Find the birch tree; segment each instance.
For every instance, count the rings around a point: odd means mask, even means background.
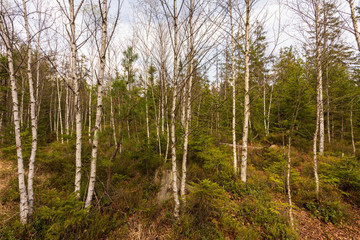
[[[32,144],[30,157],[29,161],[28,184],[28,218],[31,218],[33,213],[33,204],[34,200],[33,185],[35,159],[36,155],[37,147],[37,130],[38,128],[36,108],[36,103],[34,87],[32,72],[32,56],[31,37],[29,28],[27,8],[25,0],[23,0],[24,18],[28,49],[27,54],[27,74],[29,87],[30,105],[31,128],[32,136]]]
[[[173,3],[174,4],[173,9],[173,52],[173,89],[172,96],[171,119],[171,148],[172,164],[173,186],[173,192],[175,204],[174,209],[174,214],[175,218],[179,218],[179,207],[180,205],[178,193],[177,179],[177,175],[176,152],[176,140],[175,123],[176,119],[175,116],[177,96],[177,92],[178,64],[178,57],[179,53],[178,44],[178,19],[177,0],[174,0]]]
[[[12,100],[12,110],[14,125],[14,131],[15,135],[17,158],[18,178],[20,201],[20,221],[22,224],[26,224],[28,220],[28,199],[25,181],[25,172],[24,168],[22,147],[20,127],[19,108],[18,95],[16,83],[13,56],[14,47],[12,42],[13,32],[13,25],[9,25],[5,17],[9,13],[6,12],[2,1],[0,1],[0,23],[1,37],[4,42],[6,50],[8,61],[8,68],[10,80]],[[13,21],[10,18],[9,21]]]
[[[189,74],[189,79],[187,83],[187,87],[184,87],[185,94],[186,98],[187,98],[185,102],[186,106],[185,127],[183,152],[182,167],[182,172],[180,192],[182,201],[185,202],[186,200],[185,194],[187,170],[187,163],[188,147],[189,131],[189,127],[191,119],[191,96],[194,68],[194,35],[193,22],[194,4],[194,0],[190,0],[189,17],[189,25],[190,37],[189,41],[190,45],[190,50],[189,55],[190,63],[188,72]]]
[[[229,3],[230,20],[231,34],[231,66],[232,76],[233,86],[232,105],[233,103],[232,110],[232,129],[233,149],[233,163],[235,175],[237,172],[237,153],[236,132],[236,88],[235,67],[235,39],[233,23],[232,2],[232,0],[230,0]]]
[[[76,144],[75,169],[76,167],[75,174],[75,192],[78,198],[80,197],[81,175],[81,165],[82,167],[81,158],[81,149],[82,127],[81,112],[80,95],[79,78],[76,72],[77,58],[77,46],[76,39],[77,41],[75,26],[75,21],[78,14],[84,1],[82,0],[76,10],[74,12],[74,0],[69,0],[70,16],[69,20],[70,22],[70,29],[71,51],[71,73],[72,81],[74,85],[75,99],[74,97],[75,105],[75,110],[76,132]]]
[[[353,25],[353,29],[355,37],[357,44],[359,52],[360,50],[360,36],[357,21],[357,17],[356,17],[354,5],[353,0],[348,0],[349,5],[350,9],[352,23]]]
[[[250,16],[251,6],[252,0],[245,0],[246,5],[245,28],[245,64],[244,87],[245,92],[244,95],[244,115],[243,126],[242,147],[241,170],[241,180],[246,184],[247,160],[247,145],[249,129],[250,107],[249,81],[250,75],[249,64],[250,36],[249,38],[250,32]]]
[[[97,99],[96,116],[93,137],[92,144],[91,163],[89,185],[85,204],[85,208],[90,207],[94,193],[95,188],[96,174],[96,165],[98,153],[99,133],[101,123],[102,111],[103,89],[103,85],[105,69],[107,44],[108,42],[107,28],[107,24],[108,18],[107,19],[108,9],[107,0],[103,0],[100,7],[101,15],[101,32],[102,30],[101,37],[101,42],[99,56],[100,60],[98,77],[97,78]]]

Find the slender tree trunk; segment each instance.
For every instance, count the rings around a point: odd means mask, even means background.
[[[151,92],[153,101],[155,117],[155,121],[157,137],[158,145],[158,149],[160,157],[161,159],[162,151],[161,147],[160,130],[160,115],[159,117],[160,111],[158,114],[157,109],[157,107],[155,99],[154,91],[153,90],[153,86],[151,82],[150,81]]]
[[[357,22],[355,11],[354,7],[353,0],[348,0],[349,2],[351,13],[351,18],[352,20],[354,33],[358,47],[359,52],[360,50],[360,38]]]
[[[179,96],[179,100],[181,108],[181,124],[182,128],[185,128],[186,108],[186,84],[185,80],[180,80],[182,79],[178,80],[181,82],[183,81],[182,87],[180,86],[182,88],[181,92],[181,96]]]
[[[289,211],[289,215],[290,223],[293,230],[294,227],[293,213],[292,204],[291,187],[290,183],[291,169],[291,136],[290,134],[288,141],[288,156],[287,173],[287,189],[288,197]]]
[[[103,82],[105,67],[106,54],[107,34],[107,0],[103,0],[102,5],[102,32],[101,41],[100,58],[100,62],[98,80],[98,91],[97,102],[96,117],[94,133],[93,138],[93,143],[91,163],[90,176],[88,191],[85,206],[85,208],[90,207],[94,193],[95,188],[96,172],[96,165],[98,149],[98,145],[99,131],[101,122],[102,108]]]
[[[8,61],[9,73],[11,89],[12,101],[12,108],[14,124],[14,129],[16,145],[17,156],[18,176],[19,189],[20,201],[20,221],[23,225],[27,223],[28,213],[28,200],[25,181],[25,173],[23,161],[22,149],[21,138],[20,125],[18,101],[18,96],[16,84],[15,74],[13,62],[12,48],[9,37],[8,33],[5,29],[4,24],[4,16],[0,16],[0,25],[2,38],[5,44]],[[0,8],[2,11],[3,7],[2,2],[0,2]]]
[[[181,189],[181,198],[184,203],[186,202],[186,198],[185,194],[186,194],[187,161],[188,149],[189,127],[191,119],[191,98],[192,84],[194,68],[194,50],[193,27],[193,21],[194,1],[190,0],[189,29],[190,27],[190,49],[189,58],[190,56],[189,77],[187,89],[184,85],[184,92],[186,88],[188,93],[184,95],[187,96],[187,100],[185,101],[186,105],[185,127],[184,140],[184,144],[182,164],[182,168]]]
[[[167,116],[166,118],[166,136],[167,138],[166,143],[165,158],[165,162],[167,161],[168,157],[169,148],[170,142],[170,133],[169,124],[169,120]]]
[[[74,0],[69,0],[70,12],[71,45],[71,63],[72,81],[74,85],[74,100],[76,128],[76,144],[75,169],[76,167],[75,174],[75,182],[74,191],[79,199],[80,198],[81,176],[81,168],[82,164],[81,161],[82,129],[81,108],[80,93],[79,78],[76,72],[77,56],[77,47],[76,42],[75,23],[76,15],[74,8]],[[78,12],[81,7],[83,1],[82,1],[76,12]]]
[[[316,193],[317,199],[319,196],[319,184],[318,169],[317,152],[317,139],[319,128],[319,109],[317,109],[316,125],[315,134],[314,132],[313,147],[313,157],[314,173],[316,188]]]
[[[52,118],[52,106],[53,102],[52,104],[53,98],[53,87],[51,87],[50,101],[49,114],[49,120],[50,132],[53,133],[53,129]]]
[[[28,22],[27,14],[27,10],[25,0],[23,0],[24,16],[25,27],[26,31],[28,48],[27,71],[28,81],[29,85],[30,107],[31,124],[32,136],[32,143],[31,152],[29,160],[28,184],[28,218],[31,219],[33,212],[33,208],[34,196],[33,189],[34,167],[35,162],[37,147],[37,129],[38,129],[36,113],[36,100],[34,94],[35,94],[34,89],[33,79],[31,67],[32,63],[32,55],[31,40]]]
[[[246,4],[246,11],[245,34],[245,90],[244,111],[243,134],[242,142],[241,175],[241,179],[245,184],[246,182],[247,157],[247,145],[249,128],[250,108],[249,84],[249,79],[250,75],[249,70],[249,61],[250,41],[249,37],[250,27],[250,4],[251,0],[245,0]]]
[[[353,100],[351,101],[350,112],[350,120],[351,134],[352,144],[354,156],[356,155],[356,149],[354,137],[353,121]]]
[[[327,24],[328,26],[327,17],[327,11],[328,10],[324,9],[323,14],[324,16],[324,26],[323,35],[324,43],[323,52],[323,56],[325,64],[325,86],[327,110],[326,112],[327,114],[327,134],[329,144],[331,142],[330,123],[330,107],[329,88],[329,63],[327,51],[328,51],[328,46],[327,48],[328,43]],[[323,0],[323,1],[324,8],[328,7],[327,6],[325,0]]]
[[[173,84],[172,100],[171,119],[171,145],[172,165],[173,187],[173,193],[175,205],[174,208],[174,214],[175,218],[179,218],[179,207],[180,205],[178,193],[177,178],[177,173],[176,150],[176,140],[175,123],[176,119],[175,116],[177,96],[177,89],[178,67],[178,41],[177,37],[178,33],[178,23],[177,0],[174,0],[173,18],[174,22],[173,29],[174,27],[174,60],[173,65],[174,63]]]
[[[234,172],[236,175],[238,171],[237,162],[237,153],[236,132],[236,89],[235,68],[235,46],[234,37],[235,39],[233,26],[232,5],[232,0],[230,0],[229,3],[230,18],[231,34],[231,68],[232,74],[233,94],[232,99],[233,103],[232,110],[232,125],[233,155],[233,160]]]
[[[268,111],[267,116],[267,135],[269,134],[270,124],[270,120],[271,108],[272,104],[273,90],[273,86],[272,84],[271,89],[269,103]]]
[[[268,135],[267,126],[267,119],[266,114],[267,116],[266,100],[266,82],[264,77],[263,82],[263,113],[264,129],[266,137]]]
[[[343,118],[344,113],[344,111],[341,117],[341,141],[345,140],[344,139],[344,116]]]
[[[25,87],[25,80],[23,76],[21,76],[21,95],[20,112],[20,127],[23,127],[24,125],[24,103]]]
[[[59,83],[59,79],[57,77],[57,82],[58,104],[58,117],[57,134],[58,137],[58,128],[60,124],[60,130],[61,138],[60,136],[61,142],[62,144],[63,142],[63,127],[62,118],[61,101],[61,97],[62,93],[61,86]]]
[[[114,141],[115,146],[117,146],[116,130],[115,125],[114,115],[113,106],[113,100],[111,94],[110,96],[110,115],[111,113],[110,119],[111,127],[113,131],[113,135]]]
[[[89,114],[88,131],[89,142],[91,145],[91,134],[92,120],[91,122],[92,118],[92,89],[90,89],[89,98],[88,110]]]
[[[316,0],[315,21],[316,27],[315,32],[316,30],[316,60],[317,76],[318,92],[317,90],[318,98],[317,107],[319,110],[319,134],[320,132],[319,141],[319,154],[323,156],[324,150],[324,123],[323,102],[323,81],[322,77],[323,73],[322,68],[322,52],[321,35],[320,14],[320,1],[322,0]]]

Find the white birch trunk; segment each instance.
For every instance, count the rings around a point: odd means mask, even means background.
[[[184,125],[185,123],[184,144],[183,152],[182,167],[182,174],[180,190],[181,198],[184,203],[186,202],[186,198],[185,194],[186,194],[187,161],[188,149],[189,127],[191,119],[191,98],[192,84],[194,68],[194,50],[193,27],[193,20],[194,4],[193,0],[190,0],[190,14],[189,18],[190,36],[190,53],[189,55],[190,59],[189,74],[190,74],[187,88],[184,86],[184,93],[187,89],[187,94],[186,93],[184,97],[187,95],[187,99],[185,102],[186,104],[186,113],[185,120]]]
[[[99,132],[101,121],[102,109],[103,81],[105,69],[106,54],[107,34],[107,0],[103,0],[102,5],[102,30],[101,41],[100,58],[100,62],[98,80],[98,90],[96,115],[95,126],[92,144],[93,144],[92,151],[91,166],[90,173],[90,177],[88,191],[86,200],[85,204],[85,208],[90,207],[94,193],[95,188],[96,172],[96,165],[98,149],[98,144]]]
[[[316,189],[316,193],[317,199],[319,196],[319,181],[318,172],[317,149],[317,139],[319,128],[319,109],[317,108],[316,126],[315,133],[314,132],[313,147],[313,161],[314,173]]]
[[[348,0],[349,2],[351,13],[351,18],[352,20],[354,33],[358,47],[359,52],[360,50],[360,38],[357,22],[355,11],[354,7],[353,0]]]
[[[89,116],[88,131],[89,142],[91,145],[91,134],[92,120],[91,122],[92,118],[92,89],[90,90],[89,99],[89,103],[88,108]]]
[[[173,193],[175,205],[174,208],[174,217],[177,218],[179,217],[179,209],[180,205],[178,193],[177,178],[177,173],[176,150],[176,140],[175,123],[176,119],[175,116],[177,96],[177,86],[178,68],[177,63],[178,65],[178,45],[177,40],[178,29],[177,22],[178,18],[177,13],[177,0],[174,0],[174,10],[173,14],[174,26],[174,60],[173,65],[174,63],[173,82],[172,102],[171,117],[171,147],[172,163]]]
[[[315,32],[316,30],[316,60],[317,76],[318,92],[317,90],[318,96],[318,100],[317,107],[319,110],[319,154],[323,156],[324,150],[324,123],[323,102],[323,95],[322,64],[322,54],[321,35],[320,37],[321,32],[320,27],[321,29],[319,16],[320,14],[320,0],[316,0],[315,21],[316,26]]]
[[[81,178],[81,149],[82,141],[81,143],[82,135],[82,129],[81,108],[80,95],[79,78],[76,72],[77,56],[76,34],[75,31],[75,22],[76,16],[74,10],[74,0],[69,0],[70,14],[70,25],[71,33],[70,37],[71,41],[71,73],[75,96],[74,97],[75,116],[76,132],[76,142],[75,171],[75,182],[74,191],[79,199],[80,196]],[[81,7],[83,1],[82,1],[76,12],[78,12]]]
[[[271,87],[270,97],[268,110],[267,117],[267,135],[269,134],[270,124],[270,120],[271,108],[272,104],[273,88],[273,84]]]
[[[33,213],[33,206],[34,198],[33,189],[34,167],[36,155],[37,147],[37,131],[38,125],[37,127],[36,108],[36,102],[34,94],[33,79],[31,68],[32,62],[32,57],[31,40],[28,22],[27,14],[27,10],[25,0],[23,0],[24,16],[25,27],[28,47],[27,72],[29,86],[30,106],[31,127],[32,133],[32,144],[30,157],[29,161],[28,184],[28,218],[31,218]]]
[[[58,128],[60,124],[60,130],[61,138],[60,136],[61,142],[62,144],[63,142],[63,129],[62,116],[61,103],[61,99],[62,91],[60,90],[61,86],[60,84],[59,86],[59,80],[60,79],[56,78],[57,84],[58,101],[58,116],[57,131],[57,139],[58,137]]]
[[[238,171],[237,162],[237,154],[236,133],[236,89],[235,68],[235,48],[234,37],[235,39],[233,26],[232,5],[232,0],[230,0],[229,3],[230,18],[231,34],[231,69],[232,73],[233,91],[232,102],[233,100],[232,113],[232,130],[233,150],[233,160],[234,172],[236,175]]]
[[[17,156],[18,178],[19,185],[20,205],[20,221],[23,225],[27,223],[28,211],[28,201],[25,180],[25,173],[23,161],[21,139],[20,126],[18,97],[16,83],[14,67],[13,63],[12,48],[10,42],[9,36],[7,31],[5,31],[4,22],[4,16],[0,16],[0,25],[2,38],[4,41],[6,47],[6,51],[8,59],[9,73],[11,87],[12,103],[12,108],[14,124],[14,129],[16,145]],[[4,8],[1,1],[0,3],[0,9]]]
[[[24,124],[24,103],[25,87],[25,81],[22,75],[21,78],[21,95],[20,112],[20,126],[21,128]]]
[[[250,27],[250,1],[252,0],[245,0],[246,4],[246,11],[245,34],[245,82],[244,117],[243,128],[242,147],[241,170],[241,180],[245,183],[246,183],[247,161],[247,145],[249,128],[250,108],[249,84],[249,79],[250,75],[249,70],[249,61],[250,41],[249,37]]]

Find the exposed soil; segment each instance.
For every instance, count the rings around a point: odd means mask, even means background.
[[[16,206],[5,201],[4,200],[5,194],[6,196],[10,180],[16,176],[16,168],[12,162],[4,160],[1,151],[0,153],[0,225],[4,224],[4,222],[11,218],[13,216],[14,212]]]
[[[296,227],[301,239],[321,240],[325,239],[327,240],[332,239],[330,240],[360,239],[360,218],[359,220],[360,212],[358,208],[354,208],[350,210],[353,212],[351,215],[357,218],[352,220],[351,219],[351,224],[347,223],[336,225],[329,223],[325,223],[311,216],[310,212],[303,210],[294,210],[295,219],[296,223]]]

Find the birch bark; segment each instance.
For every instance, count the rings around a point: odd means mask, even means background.
[[[96,116],[94,132],[93,137],[93,142],[91,163],[90,176],[88,191],[86,200],[85,204],[85,208],[90,207],[94,193],[95,188],[96,172],[96,165],[98,149],[98,144],[99,132],[101,121],[102,109],[103,81],[105,69],[106,54],[107,34],[107,0],[103,0],[101,6],[102,11],[101,15],[102,23],[101,46],[100,53],[100,60],[98,80],[98,89]]]
[[[74,100],[76,128],[76,144],[75,169],[76,167],[75,174],[75,185],[74,190],[78,198],[80,197],[81,177],[81,149],[82,141],[81,143],[82,133],[82,129],[81,108],[80,95],[79,78],[77,72],[76,74],[77,54],[76,36],[75,27],[75,23],[76,17],[84,1],[82,0],[75,13],[74,6],[74,0],[69,0],[70,14],[70,26],[71,34],[70,32],[71,46],[71,71],[72,81],[74,85]]]
[[[25,182],[25,174],[23,160],[21,138],[20,129],[20,125],[18,101],[18,96],[16,84],[14,65],[13,61],[12,48],[10,41],[8,32],[5,30],[4,23],[4,16],[0,16],[0,25],[2,38],[5,44],[8,61],[10,82],[11,86],[12,104],[12,110],[14,123],[14,127],[16,146],[17,156],[18,178],[19,185],[20,205],[20,221],[23,225],[27,223],[28,211],[28,203],[26,187]],[[0,2],[0,8],[2,11],[3,7],[2,2]]]
[[[241,179],[245,184],[246,182],[247,156],[247,145],[249,128],[250,108],[249,84],[249,79],[250,75],[249,70],[249,61],[250,41],[249,37],[250,27],[250,6],[251,0],[245,0],[246,6],[246,10],[245,33],[245,84],[244,89],[245,87],[244,112],[243,132],[242,143],[242,147],[241,170]]]
[[[357,22],[355,11],[354,7],[353,0],[348,0],[349,2],[351,12],[351,16],[352,22],[353,23],[354,33],[358,47],[359,52],[360,50],[360,38]]]
[[[232,0],[230,0],[229,3],[230,18],[231,36],[231,69],[232,73],[233,91],[232,102],[233,100],[232,113],[232,125],[233,155],[233,160],[234,172],[236,175],[238,171],[237,162],[237,154],[236,133],[236,89],[235,68],[235,46],[234,37],[235,39],[233,25],[232,4]]]
[[[322,54],[321,33],[320,18],[319,20],[320,10],[320,1],[322,0],[316,0],[315,19],[316,44],[316,61],[317,75],[317,79],[318,91],[317,92],[318,96],[317,101],[317,106],[319,113],[319,154],[323,156],[324,150],[324,123],[323,102],[323,81],[322,76],[323,72],[322,69]]]
[[[188,148],[189,128],[191,117],[191,96],[192,84],[194,68],[194,48],[193,25],[193,19],[194,5],[194,1],[190,0],[190,14],[189,18],[190,38],[190,53],[189,55],[190,59],[189,74],[188,87],[183,89],[187,89],[187,94],[184,95],[187,96],[187,100],[185,101],[186,105],[185,127],[184,140],[183,156],[182,163],[182,174],[180,192],[182,201],[185,203],[186,202],[186,198],[185,194],[186,192],[187,162]]]
[[[175,117],[176,106],[177,94],[177,89],[178,67],[178,39],[178,25],[177,19],[178,21],[177,4],[177,0],[174,0],[173,18],[174,22],[174,59],[173,86],[172,100],[171,119],[171,145],[172,165],[173,187],[173,192],[175,204],[174,209],[174,214],[175,218],[179,218],[179,207],[180,205],[178,193],[177,178],[177,173],[176,150],[176,141],[175,122],[176,118]]]
[[[37,131],[38,125],[37,127],[36,106],[36,100],[34,94],[34,88],[32,72],[31,68],[32,62],[32,55],[31,40],[28,21],[27,13],[27,9],[26,5],[25,0],[23,0],[24,16],[25,27],[27,39],[28,48],[27,65],[27,73],[29,86],[30,106],[31,127],[32,135],[32,143],[31,152],[29,160],[28,184],[28,218],[31,218],[33,213],[33,206],[34,198],[33,189],[34,167],[36,155],[37,147]]]

